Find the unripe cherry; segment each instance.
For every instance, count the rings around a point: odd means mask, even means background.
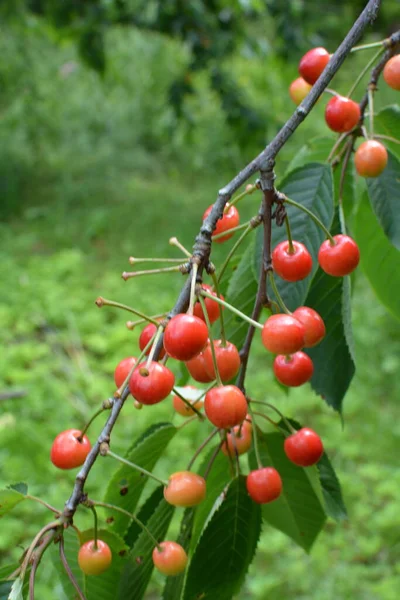
[[[388,160],[388,154],[384,145],[374,140],[367,140],[360,145],[356,151],[354,157],[355,167],[358,174],[364,177],[377,177],[383,172],[386,167]]]
[[[134,398],[143,404],[148,405],[156,404],[166,398],[171,392],[175,382],[174,374],[164,365],[152,361],[147,370],[146,363],[141,363],[134,372],[129,382],[129,388],[131,393]],[[140,372],[148,370],[148,376]]]
[[[265,323],[261,332],[262,342],[266,349],[275,354],[292,354],[298,351],[304,346],[305,334],[305,328],[303,324],[291,315],[283,314],[277,314],[269,317]]]
[[[309,428],[303,428],[286,438],[284,442],[284,450],[290,461],[299,466],[306,467],[316,464],[320,459],[324,451],[323,445],[320,437],[316,432]]]
[[[229,429],[234,426],[239,424],[245,419],[248,409],[246,398],[239,388],[233,385],[220,386],[215,387],[208,391],[205,397],[204,406],[207,418],[217,427],[225,429]]]
[[[53,464],[57,467],[65,470],[75,468],[82,465],[85,461],[91,449],[91,445],[89,440],[85,434],[80,441],[77,439],[81,437],[81,431],[76,429],[69,429],[58,434],[53,443],[51,448],[50,457]]]
[[[389,59],[389,60],[386,64],[383,71],[383,77],[386,83],[393,89],[400,92],[400,55],[398,54]]]
[[[276,355],[273,365],[273,370],[276,377],[281,384],[292,387],[297,387],[305,383],[310,380],[313,374],[313,363],[310,357],[303,352],[299,351],[291,355]]]
[[[208,329],[204,321],[197,317],[187,314],[178,314],[171,319],[165,329],[163,341],[166,352],[173,358],[183,361],[187,361],[195,357],[205,348],[208,338]]]
[[[78,553],[78,564],[82,571],[87,575],[99,575],[108,569],[112,561],[112,553],[109,546],[103,540],[97,539],[97,549],[94,540],[88,541],[81,546]]]
[[[328,126],[331,130],[340,133],[347,132],[354,128],[359,122],[361,115],[359,104],[348,98],[341,96],[335,96],[330,99],[326,107],[325,114],[325,119]]]
[[[203,405],[203,399],[195,400],[200,396],[202,392],[193,386],[189,385],[190,386],[184,386],[184,391],[182,391],[182,395],[190,402],[195,409],[200,410]],[[173,406],[175,411],[182,416],[186,417],[194,415],[195,411],[191,408],[177,395],[173,395]]]
[[[224,347],[222,340],[214,340],[214,344],[217,366],[222,382],[228,382],[238,373],[241,362],[239,353],[235,345],[228,341]],[[216,378],[211,347],[209,344],[203,352],[205,366],[207,371],[212,379],[212,380]]]
[[[209,298],[205,297],[204,300],[208,316],[210,323],[215,322],[220,316],[220,310],[224,310],[224,307],[216,302]],[[193,311],[193,315],[205,321],[205,319],[202,307],[198,300],[194,305]],[[216,293],[210,286],[206,284],[202,284],[202,288],[213,295],[213,296],[217,297]],[[220,293],[220,297],[223,301],[225,299]]]
[[[231,432],[227,433],[226,441],[224,441],[221,447],[221,451],[228,456],[234,456],[237,451],[238,456],[245,453],[250,449],[252,442],[252,424],[246,420],[243,423],[232,428]]]
[[[292,316],[302,323],[305,328],[305,340],[304,347],[312,347],[318,344],[325,336],[326,330],[324,322],[322,318],[314,309],[304,306],[302,306],[293,311]]]
[[[324,70],[330,59],[330,54],[325,48],[317,47],[308,51],[301,59],[299,65],[299,73],[306,82],[310,84],[314,84]]]
[[[206,493],[206,482],[204,478],[197,474],[189,471],[181,471],[173,474],[169,477],[168,486],[164,488],[164,497],[167,502],[175,506],[186,507],[191,507],[197,505],[204,500]]]
[[[335,242],[334,246],[329,239],[324,241],[321,246],[318,253],[318,260],[321,268],[328,274],[333,276],[340,277],[350,274],[358,266],[360,258],[360,253],[356,242],[348,236],[343,234],[338,234],[332,238]]]
[[[172,541],[164,541],[159,544],[160,549],[157,547],[154,548],[152,555],[154,565],[162,574],[169,576],[174,576],[184,571],[186,567],[188,559],[186,552],[182,546]]]
[[[294,103],[298,106],[304,99],[308,94],[312,87],[309,83],[307,83],[301,76],[292,82],[289,87],[289,94]]]
[[[239,214],[235,206],[230,206],[230,204],[226,203],[224,211],[223,216],[218,220],[212,236],[213,237],[238,226],[240,222]],[[234,233],[228,234],[222,237],[215,240],[215,243],[222,243],[226,241],[232,237]],[[213,206],[214,205],[210,205],[206,210],[203,216],[203,221],[210,213]]]
[[[302,280],[308,276],[312,270],[312,259],[311,255],[304,244],[293,240],[292,245],[293,249],[291,252],[289,241],[285,240],[277,245],[272,252],[272,266],[275,272],[283,279],[290,282],[294,282]]]
[[[277,499],[280,495],[282,491],[282,480],[277,470],[272,467],[264,467],[250,472],[246,480],[246,484],[247,490],[250,496],[256,503],[263,504],[271,502]]]
[[[122,385],[129,373],[132,368],[135,364],[137,359],[134,357],[127,357],[120,362],[115,369],[114,374],[114,381],[118,389]]]
[[[158,328],[154,323],[148,323],[143,329],[140,335],[139,340],[139,347],[142,352],[144,349],[156,333]],[[165,352],[164,348],[162,348],[159,355],[160,360],[165,356]],[[151,350],[150,346],[146,352],[148,356]]]

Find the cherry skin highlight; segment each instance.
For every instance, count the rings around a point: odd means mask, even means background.
[[[146,346],[150,341],[156,333],[158,328],[154,323],[148,323],[143,329],[140,335],[139,340],[139,347],[142,352]],[[159,355],[160,360],[165,356],[165,350],[162,348]],[[145,355],[149,355],[151,350],[150,346]]]
[[[234,457],[236,452],[239,455],[246,453],[250,449],[252,442],[252,424],[245,420],[243,423],[232,428],[231,432],[227,433],[227,439],[223,443],[221,447],[221,451],[228,456]]]
[[[316,432],[309,428],[303,428],[286,438],[284,442],[284,450],[290,461],[299,466],[306,467],[316,464],[320,459],[324,451],[323,445],[320,437]]]
[[[238,373],[241,362],[239,353],[235,345],[230,342],[226,342],[226,346],[223,346],[222,340],[214,340],[214,345],[218,370],[223,383],[230,381]],[[203,353],[204,359],[205,367],[213,381],[216,377],[215,372],[211,348],[209,344]]]
[[[274,360],[273,366],[273,370],[276,377],[281,384],[292,387],[297,387],[304,384],[311,379],[314,370],[311,358],[303,352],[299,351],[291,355],[287,356],[283,355],[277,355]]]
[[[53,443],[51,449],[50,457],[53,464],[57,467],[65,470],[75,468],[82,465],[85,461],[91,449],[91,445],[89,440],[85,434],[80,442],[77,438],[81,436],[81,431],[74,429],[69,429],[58,434]]]
[[[115,369],[114,374],[114,381],[118,389],[122,385],[129,373],[131,369],[135,364],[137,359],[134,357],[127,357],[120,362]]]
[[[298,351],[304,346],[305,336],[305,328],[303,324],[292,316],[285,314],[276,314],[267,319],[261,332],[262,342],[266,349],[275,354],[292,354]]]
[[[250,472],[248,476],[247,475],[246,484],[247,490],[250,496],[256,503],[265,504],[276,500],[280,495],[282,491],[282,480],[277,470],[271,467],[266,467]]]
[[[307,83],[311,84],[315,83],[330,60],[330,54],[325,48],[317,47],[308,51],[301,59],[299,65],[299,72],[301,76]]]
[[[185,364],[190,374],[195,381],[202,383],[207,383],[212,382],[214,378],[209,374],[206,368],[204,357],[205,350],[191,360],[186,362]]]
[[[238,212],[235,206],[231,206],[228,202],[225,206],[223,217],[218,220],[212,236],[213,237],[238,226],[240,222],[240,217]],[[215,243],[222,243],[226,241],[232,237],[234,233],[228,234],[222,237],[215,240]],[[213,205],[210,205],[206,210],[203,216],[203,221],[210,213]]]
[[[141,363],[134,372],[129,382],[129,388],[132,395],[136,400],[143,404],[148,405],[156,404],[166,398],[171,392],[175,382],[174,374],[165,366],[152,360],[148,368],[148,375],[141,374],[141,370],[146,371],[146,363]]]
[[[299,242],[295,241],[292,242],[293,248],[293,252],[290,252],[289,242],[287,240],[278,244],[274,249],[272,253],[272,265],[275,272],[283,279],[290,282],[300,281],[309,275],[312,269],[312,258],[305,245]]]
[[[360,145],[356,151],[354,157],[355,167],[358,174],[364,177],[377,177],[383,172],[386,167],[388,160],[388,154],[386,148],[381,143],[374,140],[367,140]]]
[[[208,339],[208,329],[203,320],[195,316],[187,314],[178,314],[171,319],[165,329],[164,336],[164,347],[167,353],[173,358],[183,361],[187,361],[198,355],[206,346]]]
[[[359,121],[361,114],[359,104],[350,99],[342,96],[334,96],[327,104],[325,112],[325,119],[329,128],[334,131],[340,133],[347,132],[354,128]]]
[[[386,64],[383,71],[383,77],[388,86],[397,91],[400,91],[400,55],[398,54],[389,59],[389,60]]]
[[[205,303],[208,316],[210,323],[216,322],[220,316],[220,310],[224,310],[224,307],[216,302],[209,298],[204,298]],[[205,318],[202,307],[199,301],[194,304],[193,315],[205,321]],[[216,291],[215,293],[210,286],[206,284],[202,284],[202,288],[213,295],[213,296],[217,297]],[[219,297],[223,300],[225,299],[221,294]]]
[[[202,394],[195,386],[187,385],[184,389],[188,392],[182,394],[192,405],[195,409],[200,410],[203,405],[203,399],[197,400],[195,399]],[[175,411],[182,416],[186,417],[195,415],[195,411],[191,408],[177,395],[173,395],[173,406]]]
[[[78,563],[81,570],[87,575],[98,575],[104,572],[110,567],[112,560],[112,553],[109,546],[103,540],[97,539],[97,550],[93,539],[83,544],[80,548],[78,554]]]
[[[330,240],[325,240],[320,247],[318,255],[318,260],[321,267],[326,273],[333,276],[340,277],[350,274],[358,266],[360,258],[360,253],[357,244],[353,239],[346,235],[339,234],[333,237],[336,245],[331,245]]]
[[[156,546],[154,549],[152,555],[154,565],[162,574],[169,576],[174,576],[184,571],[186,567],[188,559],[187,555],[182,546],[172,541],[164,541],[159,544],[160,550]]]
[[[203,477],[195,473],[188,471],[181,471],[173,474],[169,477],[168,486],[164,488],[164,498],[171,505],[183,507],[190,507],[198,505],[199,503],[203,501],[206,495],[206,482]]]
[[[308,94],[312,87],[309,83],[307,83],[301,76],[292,82],[289,87],[289,94],[294,103],[298,106],[304,99]]]
[[[245,419],[247,412],[247,402],[243,393],[234,385],[217,386],[208,391],[205,397],[204,407],[207,418],[217,427],[227,429],[239,424]]]
[[[326,330],[324,322],[321,316],[313,309],[305,306],[297,308],[291,315],[301,322],[305,328],[305,340],[304,347],[312,347],[318,344],[325,336]]]

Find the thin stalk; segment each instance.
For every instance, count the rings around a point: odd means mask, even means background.
[[[169,240],[169,244],[174,246],[180,249],[186,257],[190,258],[193,256],[192,255],[179,241],[176,237],[171,237]]]
[[[263,405],[270,408],[276,412],[281,418],[288,428],[290,432],[295,433],[296,431],[284,415],[273,405],[267,402],[263,401],[250,400],[254,404],[258,404]]]
[[[246,187],[245,191],[244,191],[232,199],[230,200],[228,209],[229,211],[229,207],[236,205],[237,203],[247,195],[249,195],[253,193],[257,188],[254,184],[251,188],[246,186]]]
[[[390,39],[391,38],[385,39],[378,42],[374,42],[362,45],[356,46],[353,47],[350,51],[350,53],[366,50],[380,46],[385,47],[385,43],[386,43],[391,40]]]
[[[332,148],[327,158],[327,162],[329,163],[333,158],[336,151],[344,140],[345,140],[348,135],[348,132],[345,132],[340,135]]]
[[[126,322],[126,326],[129,330],[133,330],[136,326],[144,323],[147,322],[145,319],[139,319],[135,321],[128,321]],[[158,319],[163,318],[166,316],[166,312],[154,315],[153,315],[149,318],[157,320]]]
[[[136,315],[145,321],[152,323],[158,326],[158,321],[155,319],[145,314],[140,311],[121,303],[109,300],[99,296],[95,302],[100,309],[103,306],[109,306],[125,310]]]
[[[178,258],[142,258],[130,257],[128,262],[132,265],[140,263],[154,263],[158,262],[177,263],[182,263],[182,260]]]
[[[102,407],[93,414],[93,415],[81,431],[81,434],[77,437],[77,441],[82,442],[84,436],[90,426],[96,418],[106,410],[106,408]]]
[[[400,144],[400,140],[390,136],[381,134],[375,134],[374,137],[374,139],[382,139],[390,141],[394,143]]]
[[[280,307],[285,313],[290,315],[291,311],[288,309],[283,300],[276,285],[274,275],[272,271],[269,271],[268,274],[273,292],[274,292],[275,296]]]
[[[250,415],[252,418],[252,423],[253,427],[252,431],[253,435],[254,450],[258,468],[260,469],[263,467],[259,450],[258,437],[256,422],[255,423],[254,414],[255,414],[252,409],[251,404],[252,403],[248,402],[248,411]]]
[[[236,440],[235,435],[233,428],[230,431],[233,448],[234,448],[236,472],[236,476],[239,477],[240,473],[240,469],[239,456]],[[226,438],[226,447],[228,451],[228,454],[230,454],[228,448],[227,435]]]
[[[32,500],[41,504],[54,513],[59,516],[59,514],[60,516],[62,511],[60,511],[46,502],[39,498],[35,496],[28,494],[24,498]]]
[[[177,427],[177,429],[181,430],[182,429],[194,421],[197,421],[198,423],[198,417],[195,415],[185,420],[182,424]],[[193,408],[192,406],[191,408]]]
[[[168,482],[156,476],[152,473],[136,464],[131,462],[116,454],[110,450],[108,450],[106,456],[110,456],[112,458],[136,470],[144,475],[149,477],[166,487],[168,484]]]
[[[229,460],[231,472],[231,476],[234,477],[235,475],[235,467],[231,453],[228,450],[227,455]],[[227,432],[225,429],[224,431],[220,430],[221,440],[221,448],[225,443],[225,447],[228,448],[227,436]]]
[[[94,548],[97,552],[98,548],[98,519],[97,512],[94,506],[90,505],[89,507],[93,514],[94,520]]]
[[[331,242],[332,245],[335,245],[335,241],[329,231],[325,226],[315,214],[303,205],[285,196],[283,200],[284,202],[293,206],[304,212],[313,220],[315,224],[323,230],[327,237]]]
[[[369,124],[370,128],[369,135],[370,138],[373,138],[374,134],[374,99],[373,92],[372,88],[368,88],[368,96],[369,118]]]
[[[197,449],[188,464],[187,469],[189,471],[197,458],[200,454],[202,451],[218,432],[220,430],[216,427],[207,437]]]
[[[188,315],[193,315],[194,303],[195,305],[196,297],[196,283],[198,270],[198,266],[197,262],[193,262],[192,264],[191,283],[190,291],[189,306],[187,312]]]
[[[222,386],[222,382],[219,371],[216,356],[214,341],[211,329],[211,325],[208,314],[206,305],[204,299],[200,294],[199,299],[204,316],[205,320],[208,330],[210,342],[210,346],[212,357],[213,364],[216,377],[217,385]],[[211,295],[212,298],[216,298],[215,297]]]
[[[272,419],[266,415],[262,413],[257,411],[253,411],[253,414],[261,417],[265,419],[276,428],[281,429],[278,423],[277,423]]]
[[[121,397],[123,391],[126,387],[133,373],[138,367],[146,355],[147,352],[151,347],[156,334],[154,334],[144,348],[137,360],[131,368],[127,376],[121,386],[115,392],[114,396]]]
[[[158,341],[163,333],[164,329],[164,328],[161,324],[158,328],[153,340],[150,352],[147,359],[146,365],[146,369],[149,369],[154,356]]]
[[[219,444],[215,449],[210,459],[206,468],[203,476],[206,481],[211,470],[217,456],[220,450],[223,443],[222,439]]]
[[[204,420],[204,415],[188,400],[174,387],[172,391],[172,392],[180,398],[185,404],[187,406],[193,411],[195,412],[198,417],[202,420]],[[201,397],[198,397],[193,403],[197,403]]]
[[[382,46],[373,56],[368,62],[358,76],[354,82],[348,93],[347,97],[350,98],[351,96],[362,79],[369,70],[374,63],[378,58],[385,50],[386,49]]]
[[[22,580],[24,580],[27,568],[30,562],[33,553],[36,547],[40,540],[47,532],[60,526],[60,521],[57,520],[50,523],[43,527],[37,534],[34,538],[29,547],[26,553],[23,561],[21,567],[21,572],[20,576]]]
[[[223,347],[226,347],[226,340],[225,325],[223,311],[219,304],[220,327],[222,344]],[[219,288],[219,284],[218,279],[214,271],[211,276],[212,276],[213,283],[217,296],[220,297]]]
[[[87,600],[86,596],[83,593],[69,565],[65,554],[63,537],[61,537],[59,544],[59,550],[60,558],[67,575],[76,591],[80,600]]]
[[[40,563],[42,557],[44,553],[54,538],[55,536],[55,531],[50,532],[42,542],[41,546],[36,550],[33,563],[30,574],[29,581],[29,600],[34,600],[35,594],[34,596],[34,591],[35,581],[37,569]]]
[[[132,272],[123,272],[121,276],[125,281],[131,278],[148,275],[159,274],[169,273],[176,272],[183,272],[182,268],[186,266],[186,263],[182,263],[178,266],[175,266],[156,269],[152,269]]]
[[[226,257],[219,271],[218,276],[218,282],[220,282],[227,267],[232,257],[235,253],[241,244],[250,232],[257,226],[261,223],[261,219],[258,224],[254,226],[250,223],[243,232],[232,247]]]
[[[262,329],[264,327],[256,321],[255,321],[240,311],[230,304],[220,298],[208,293],[206,290],[202,289],[201,296],[210,298],[228,309],[232,312],[240,317],[258,329]]]
[[[213,241],[217,240],[227,235],[228,234],[232,234],[242,230],[248,227],[249,223],[250,222],[246,222],[246,223],[237,226],[226,230],[221,233],[212,236]]]
[[[287,234],[289,246],[289,254],[294,254],[295,250],[293,244],[292,236],[291,231],[289,220],[288,216],[286,214],[285,219],[285,223]]]

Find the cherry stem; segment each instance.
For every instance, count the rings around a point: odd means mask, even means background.
[[[313,220],[315,224],[323,230],[327,237],[331,242],[332,245],[335,245],[336,243],[333,237],[329,231],[316,215],[310,210],[303,205],[285,196],[281,199],[286,203],[295,207],[304,212]]]
[[[203,297],[199,294],[199,299],[203,312],[208,331],[210,343],[210,347],[215,374],[216,381],[218,386],[222,386],[223,384],[220,375],[216,355],[213,336],[212,334],[211,325],[208,314],[207,308]],[[215,298],[215,296],[211,295],[211,298]]]
[[[197,421],[198,423],[198,417],[195,415],[185,420],[182,424],[177,427],[177,429],[181,430],[182,428],[186,427],[186,426],[194,421]],[[193,408],[192,405],[191,408]]]
[[[128,321],[126,322],[126,326],[129,330],[133,330],[136,326],[144,323],[148,321],[145,319],[139,319],[135,321]],[[154,315],[153,314],[150,318],[155,320],[160,318],[164,318],[166,316],[166,312]]]
[[[156,334],[152,337],[154,338],[152,344],[150,352],[147,359],[146,365],[146,369],[149,369],[154,356],[158,341],[162,335],[165,328],[161,325],[159,325]]]
[[[98,549],[98,518],[96,510],[94,506],[90,505],[89,507],[93,514],[94,520],[94,550],[97,551]]]
[[[368,62],[362,70],[354,82],[349,91],[347,97],[350,98],[358,85],[362,79],[381,54],[385,51],[385,47],[383,45],[373,56]]]
[[[81,431],[80,435],[76,438],[78,442],[82,442],[84,436],[87,431],[94,420],[106,410],[111,408],[111,405],[109,408],[105,408],[103,405],[99,410],[96,411]]]
[[[211,470],[217,456],[223,444],[223,440],[221,440],[217,447],[215,449],[208,463],[203,476],[206,481]]]
[[[386,39],[385,39],[378,42],[374,42],[362,45],[356,46],[353,47],[350,51],[350,53],[361,51],[377,47],[379,46],[385,48],[385,46],[389,41],[390,43],[390,38]]]
[[[188,470],[190,470],[195,461],[202,451],[215,436],[218,433],[219,429],[215,428],[207,437],[197,449],[188,464],[187,469]]]
[[[187,263],[182,263],[178,266],[174,266],[155,269],[153,269],[131,272],[123,272],[121,277],[126,281],[128,279],[140,276],[158,274],[168,273],[175,272],[179,272],[183,273],[186,272],[184,268],[187,266]]]
[[[235,314],[255,327],[255,328],[262,329],[263,325],[249,317],[242,312],[237,309],[233,306],[220,298],[214,296],[206,291],[207,290],[201,289],[201,296],[210,298],[211,299],[225,307]]]
[[[168,487],[168,482],[156,476],[152,473],[143,468],[136,464],[131,462],[116,454],[110,450],[107,450],[106,456],[109,456],[122,463],[136,470],[144,475],[149,477],[153,479],[165,487]]]
[[[256,189],[259,189],[254,185],[252,185],[252,187],[248,189],[247,189],[235,197],[231,200],[230,200],[228,209],[228,211],[230,207],[235,205],[242,199],[247,195],[249,195],[253,193]]]
[[[194,262],[192,263],[191,282],[189,304],[189,306],[187,312],[187,314],[192,316],[193,314],[194,305],[196,300],[196,284],[198,268],[198,262]]]
[[[220,430],[221,442],[220,447],[222,447],[225,443],[225,447],[228,449],[227,435],[227,431],[225,430]],[[232,479],[235,475],[235,467],[233,462],[233,458],[230,452],[228,450],[227,455],[227,456],[229,460],[231,472]]]
[[[80,600],[87,600],[82,591],[68,563],[65,553],[64,544],[64,540],[62,536],[59,543],[59,550],[60,558],[67,575],[76,591]]]
[[[44,553],[56,535],[56,531],[51,531],[48,535],[44,537],[40,546],[35,552],[32,566],[29,579],[29,600],[34,600],[34,592],[35,580],[38,566]]]
[[[278,423],[266,415],[262,413],[257,411],[253,411],[253,414],[261,417],[265,419],[276,428],[281,429],[281,428]]]
[[[147,352],[151,347],[156,334],[154,334],[146,345],[136,361],[131,368],[124,381],[120,387],[115,391],[114,397],[120,397],[125,389],[133,373],[137,368],[146,355]],[[159,325],[158,321],[156,325]]]
[[[224,273],[233,255],[234,255],[238,248],[253,228],[250,223],[232,247],[226,257],[219,271],[218,276],[218,281],[221,281]]]
[[[26,494],[24,498],[29,499],[41,504],[54,513],[58,516],[60,516],[62,512],[57,509],[41,499],[35,496],[28,494]]]
[[[369,123],[370,129],[369,134],[370,138],[373,138],[374,134],[374,93],[372,87],[368,87],[368,96],[369,118]]]
[[[61,525],[60,521],[56,520],[44,526],[37,534],[34,538],[29,547],[26,553],[21,566],[21,570],[20,577],[22,581],[24,580],[27,568],[30,563],[33,553],[36,547],[40,540],[44,535],[46,533],[51,530],[56,529]]]
[[[218,306],[219,310],[220,323],[220,327],[222,346],[226,348],[226,340],[225,325],[223,311],[219,304]],[[220,297],[219,288],[219,284],[218,279],[214,271],[211,276],[213,281],[213,285],[216,293],[218,297]]]
[[[115,505],[99,501],[90,500],[90,504],[100,507],[116,511],[130,518],[138,524],[141,528],[152,540],[155,544],[157,548],[161,551],[162,549],[158,541],[150,531],[146,525],[134,514],[127,511],[126,510]]]
[[[174,387],[172,391],[176,395],[184,402],[186,406],[196,413],[200,420],[204,420],[204,415],[193,405],[196,403],[201,399],[201,396],[195,400],[194,399],[193,404],[187,399]]]
[[[324,93],[327,93],[333,96],[337,96],[340,94],[334,90],[330,88],[325,88]]]
[[[95,300],[96,305],[100,308],[103,306],[109,306],[122,309],[132,313],[139,317],[145,321],[152,323],[158,326],[159,323],[154,318],[147,315],[138,310],[132,308],[124,304],[106,299],[102,297],[98,297],[96,301]]]
[[[260,469],[263,467],[260,454],[258,440],[258,436],[257,427],[254,416],[256,414],[252,409],[251,404],[252,403],[248,402],[248,411],[250,415],[252,418],[253,432],[253,436],[254,450],[256,458],[258,468]]]
[[[334,160],[334,156],[336,151],[344,140],[345,140],[348,135],[348,131],[340,135],[335,143],[332,148],[327,158],[327,160],[328,164],[331,160]]]
[[[289,248],[289,254],[293,254],[295,253],[295,249],[294,249],[291,231],[289,220],[288,216],[286,214],[285,219],[285,224],[287,233]]]
[[[265,401],[260,401],[252,400],[250,401],[254,404],[258,404],[263,405],[270,408],[276,412],[281,418],[291,433],[296,433],[296,431],[284,415],[273,405]]]
[[[192,255],[179,241],[176,237],[171,237],[169,240],[169,244],[174,246],[180,249],[186,257],[190,258],[193,256]]]
[[[230,432],[232,443],[234,449],[235,459],[236,475],[238,478],[240,474],[240,470],[239,455],[236,440],[234,429],[232,428]],[[228,452],[228,454],[230,454],[228,444],[227,434],[226,436],[226,448]]]
[[[283,311],[287,314],[292,314],[285,304],[278,289],[276,284],[274,275],[272,271],[268,271],[268,276],[270,280],[271,286],[277,300],[278,304]]]
[[[400,144],[400,140],[397,139],[387,135],[379,134],[375,134],[374,137],[374,139],[382,139],[390,141],[394,143]]]
[[[218,234],[212,236],[212,240],[214,241],[219,239],[229,234],[235,233],[242,230],[247,228],[249,224],[249,221],[245,223],[237,226],[230,229],[228,229]]]
[[[182,263],[182,260],[178,258],[142,258],[130,257],[128,262],[132,265],[140,263],[146,263],[151,262],[149,263],[157,262],[178,263]]]
[[[343,196],[345,177],[353,149],[355,137],[351,137],[348,142],[345,146],[345,153],[341,170],[339,185],[338,194],[339,215],[343,233],[346,233],[345,220],[343,210]]]

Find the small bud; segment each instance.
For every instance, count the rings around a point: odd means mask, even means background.
[[[102,442],[100,445],[100,447],[99,451],[101,456],[105,456],[107,455],[109,450],[109,446],[108,442]]]
[[[135,263],[135,259],[132,255],[129,259],[129,263],[133,265]]]
[[[126,326],[129,330],[133,330],[135,327],[135,323],[132,321],[128,321],[126,322]]]
[[[178,239],[175,237],[171,237],[169,240],[169,244],[172,245],[176,245],[178,243]]]
[[[121,276],[125,281],[129,278],[129,274],[127,272],[123,272]]]
[[[245,188],[245,191],[250,194],[251,193],[256,189],[256,186],[252,184],[247,184]]]
[[[111,409],[114,403],[114,400],[110,398],[109,398],[105,400],[104,400],[102,404],[102,408],[105,410]]]
[[[95,303],[100,309],[103,305],[104,307],[104,299],[102,297],[98,297],[95,302]]]
[[[141,410],[143,408],[143,404],[136,400],[134,402],[134,408],[138,410]]]

